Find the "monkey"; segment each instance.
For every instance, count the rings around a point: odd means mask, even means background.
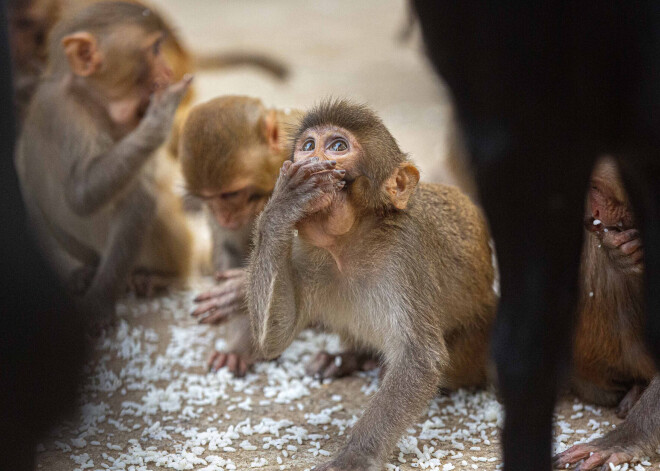
[[[149,291],[151,286],[186,278],[192,267],[192,236],[179,200],[159,177],[158,162],[154,155],[169,133],[177,106],[191,81],[192,76],[171,85],[171,70],[160,50],[164,27],[158,16],[138,5],[124,2],[98,2],[57,25],[50,38],[49,67],[32,100],[16,149],[15,162],[23,196],[37,240],[70,290],[77,295],[80,305],[93,312],[100,327],[112,321],[116,299],[130,282]]]
[[[493,1],[433,2],[414,0],[428,59],[450,91],[474,171],[476,187],[493,236],[499,266],[501,295],[492,340],[499,392],[506,413],[501,440],[505,471],[550,470],[553,413],[558,391],[569,374],[578,294],[583,228],[575,222],[583,219],[585,190],[595,163],[601,155],[614,155],[621,166],[624,184],[632,205],[644,247],[645,340],[657,366],[660,359],[660,254],[660,195],[659,121],[656,72],[660,64],[660,43],[656,40],[660,25],[657,3],[594,3],[590,5],[549,2],[520,4],[513,8]]]
[[[187,192],[204,202],[213,240],[213,267],[217,271],[216,279],[224,283],[200,295],[195,300],[199,305],[192,313],[201,323],[216,324],[232,317],[229,336],[230,342],[227,352],[213,352],[209,360],[209,367],[213,372],[226,365],[232,373],[243,377],[252,362],[249,320],[244,311],[245,295],[245,274],[243,268],[247,262],[254,222],[272,193],[281,165],[289,156],[289,137],[301,116],[301,111],[269,109],[259,99],[243,96],[222,96],[192,108],[181,130],[179,154]]]
[[[572,381],[575,392],[585,400],[608,407],[618,406],[615,413],[626,421],[603,437],[590,443],[577,445],[555,456],[554,466],[562,469],[583,459],[580,469],[585,470],[622,464],[636,458],[653,455],[660,444],[660,417],[658,406],[660,399],[656,367],[644,341],[643,266],[643,247],[632,209],[614,159],[607,157],[599,161],[594,170],[585,207],[585,238],[581,266],[581,283],[578,310],[579,314],[574,343],[574,371]]]
[[[90,352],[84,337],[86,317],[77,311],[44,258],[30,238],[18,182],[12,160],[17,118],[12,111],[13,102],[10,48],[8,39],[10,24],[6,20],[7,4],[3,1],[0,5],[0,70],[6,71],[0,77],[0,109],[4,110],[0,124],[0,180],[3,190],[3,204],[0,212],[5,223],[0,234],[0,255],[3,265],[0,276],[4,291],[0,301],[0,308],[4,314],[0,329],[0,382],[3,386],[0,390],[0,452],[3,468],[19,471],[34,471],[37,445],[55,424],[73,414],[83,377],[83,368]]]
[[[401,433],[409,426],[440,387],[449,388],[484,385],[489,332],[496,304],[492,288],[493,276],[488,231],[477,207],[454,187],[420,183],[418,169],[401,149],[378,116],[367,107],[343,100],[323,102],[304,116],[294,138],[291,160],[284,162],[271,198],[257,220],[248,270],[247,302],[256,348],[266,360],[278,356],[305,326],[316,323],[339,334],[349,349],[358,352],[379,354],[386,369],[381,386],[354,428],[349,442],[332,461],[317,468],[323,470],[379,470]]]
[[[17,115],[17,122],[20,126],[24,118],[28,103],[35,91],[47,60],[47,37],[57,20],[59,11],[58,0],[10,0],[8,4],[8,16],[9,34],[13,67],[14,105]]]
[[[15,100],[21,123],[27,107],[46,65],[48,52],[47,38],[54,25],[61,19],[74,14],[81,9],[100,0],[13,0],[9,3],[10,23],[10,34],[15,72],[14,76]],[[249,65],[257,67],[279,80],[286,80],[289,74],[287,65],[276,59],[263,54],[248,52],[218,52],[204,55],[191,53],[182,40],[174,27],[163,20],[164,37],[161,48],[171,67],[174,81],[180,81],[185,76],[198,70],[215,69],[224,69],[236,66]],[[170,155],[176,157],[180,127],[195,97],[194,88],[190,87],[181,102],[167,147]],[[149,9],[154,15],[157,11],[147,3],[135,0],[128,0]]]

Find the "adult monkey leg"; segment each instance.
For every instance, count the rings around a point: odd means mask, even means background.
[[[494,331],[493,348],[498,370],[498,382],[506,413],[502,440],[506,470],[549,469],[552,417],[559,384],[564,374],[570,356],[575,305],[577,300],[577,282],[581,245],[580,221],[583,184],[589,174],[587,169],[564,186],[556,170],[544,169],[543,178],[535,178],[524,170],[523,160],[529,151],[516,151],[512,149],[476,178],[495,242],[500,272],[501,298]],[[546,154],[547,162],[557,166],[556,149]],[[475,154],[476,158],[486,158],[484,154]],[[558,151],[570,155],[567,149]]]
[[[624,58],[628,40],[620,34],[622,23],[628,21],[619,4],[599,4],[590,9],[583,5],[549,2],[513,5],[475,0],[462,2],[428,2],[417,0],[416,4],[429,58],[450,87],[474,165],[478,188],[491,226],[500,265],[502,297],[495,332],[494,345],[506,414],[503,444],[506,471],[550,469],[551,420],[562,364],[568,360],[576,297],[581,234],[580,222],[587,180],[596,155],[606,152],[618,134],[621,98],[614,83],[619,76],[616,59]]]

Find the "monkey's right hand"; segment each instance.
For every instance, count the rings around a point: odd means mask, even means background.
[[[243,312],[244,308],[246,291],[246,275],[244,269],[230,269],[216,274],[216,280],[225,282],[218,286],[196,297],[193,301],[200,304],[190,315],[199,319],[199,323],[206,324],[218,324],[227,320],[232,316]]]
[[[157,142],[156,146],[162,144],[168,136],[172,127],[176,111],[180,103],[188,89],[193,79],[193,75],[187,75],[180,81],[175,83],[152,95],[150,102],[140,126],[145,133],[149,136],[150,142]]]
[[[617,268],[626,273],[642,273],[643,265],[643,248],[641,238],[639,232],[635,228],[623,231],[611,230],[598,232],[598,236],[601,241],[602,246],[606,249],[609,257],[612,262]]]
[[[278,208],[295,222],[306,216],[322,209],[329,204],[335,191],[342,188],[346,182],[340,180],[345,176],[345,169],[335,169],[336,161],[332,160],[319,161],[317,157],[294,162],[288,161],[284,162],[269,204],[271,210]]]

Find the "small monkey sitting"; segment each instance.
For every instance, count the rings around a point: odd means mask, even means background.
[[[492,288],[494,276],[487,227],[478,209],[454,187],[419,183],[419,171],[402,151],[380,119],[369,108],[344,101],[325,102],[304,117],[294,139],[292,159],[284,163],[272,196],[257,221],[248,273],[248,305],[256,347],[263,358],[276,358],[306,326],[317,324],[337,333],[352,351],[379,354],[386,369],[380,388],[355,426],[349,442],[331,462],[317,468],[323,470],[379,470],[404,430],[411,425],[440,387],[451,389],[485,384],[489,331],[495,314],[496,298]]]
[[[226,366],[237,376],[243,376],[253,361],[249,323],[249,319],[245,314],[245,276],[243,267],[248,258],[254,221],[263,209],[274,188],[281,165],[289,156],[289,131],[295,128],[301,116],[301,112],[266,108],[259,99],[242,96],[223,96],[193,107],[185,121],[180,138],[179,154],[188,193],[204,201],[213,238],[213,266],[217,271],[216,278],[223,283],[195,299],[200,305],[191,313],[203,323],[218,323],[230,319],[230,343],[227,352],[214,352],[209,359],[209,367],[214,371]]]
[[[139,5],[123,2],[98,2],[59,22],[50,36],[48,69],[31,102],[16,150],[16,167],[31,223],[42,247],[65,282],[79,298],[84,310],[96,313],[97,326],[112,322],[116,298],[130,285],[147,294],[157,285],[185,278],[192,266],[191,235],[179,200],[162,176],[154,156],[169,134],[177,107],[190,84],[191,77],[171,85],[172,71],[161,51],[165,25],[155,13]]]

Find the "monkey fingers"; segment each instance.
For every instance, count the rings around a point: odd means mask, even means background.
[[[190,314],[193,316],[199,318],[199,323],[204,324],[217,324],[226,321],[231,317],[242,312],[243,308],[243,296],[238,297],[231,297],[215,298],[202,304]]]
[[[128,281],[128,290],[135,293],[139,297],[150,298],[168,289],[172,282],[172,277],[140,270],[133,273]]]
[[[645,389],[641,384],[635,384],[626,394],[617,407],[615,412],[617,416],[622,419],[625,419],[632,408],[635,405],[642,395]]]
[[[215,279],[218,281],[228,280],[236,278],[245,278],[245,270],[242,268],[233,268],[235,269],[230,269],[222,271],[217,272],[215,275]]]
[[[308,375],[323,379],[330,378],[338,378],[347,376],[357,371],[367,371],[378,367],[378,362],[370,355],[353,351],[346,352],[339,354],[333,354],[323,351],[318,353],[314,359],[307,365],[306,372]]]
[[[210,372],[216,372],[222,367],[227,366],[228,370],[236,377],[244,377],[252,363],[250,359],[238,353],[231,353],[214,351],[210,356],[207,363]]]

